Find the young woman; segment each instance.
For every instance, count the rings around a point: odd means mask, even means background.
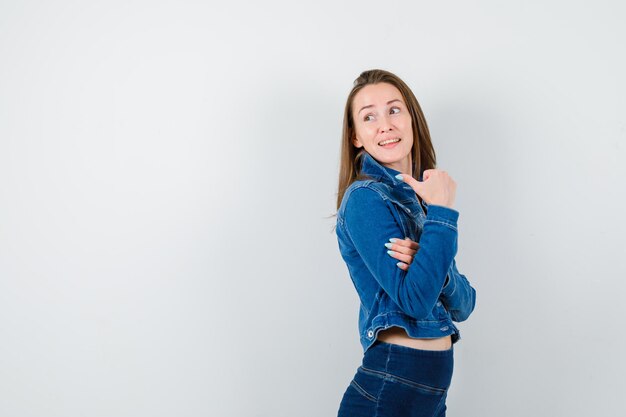
[[[466,320],[475,307],[475,290],[456,267],[458,211],[452,208],[455,198],[456,184],[446,172],[435,168],[436,160],[427,124],[419,104],[410,88],[396,75],[384,70],[370,70],[362,73],[355,81],[345,107],[338,192],[336,232],[340,251],[360,299],[359,334],[364,353],[362,362],[344,393],[338,412],[338,416],[445,416],[447,395],[453,372],[453,346],[460,338],[460,332],[453,322]]]

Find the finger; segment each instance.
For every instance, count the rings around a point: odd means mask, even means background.
[[[413,255],[414,255],[417,250],[418,248],[419,250],[419,243],[412,240],[408,237],[403,238],[405,239],[395,242],[397,243],[401,246],[403,246],[412,250],[413,251],[402,251],[402,253]]]
[[[395,244],[399,246],[407,246],[408,248],[410,239],[405,237],[404,239],[394,238],[389,239],[390,242]]]
[[[413,256],[406,255],[395,251],[390,251],[390,250],[386,252],[392,257],[408,264],[412,263],[413,257]]]
[[[409,267],[410,266],[402,262],[398,262],[396,265],[401,269],[405,271],[407,271]]]
[[[398,174],[397,173],[396,178],[408,184],[416,193],[421,194],[422,184],[423,183],[419,181],[414,178],[410,175],[406,174]]]
[[[419,243],[414,241],[407,237],[403,238],[405,239],[390,238],[389,241],[398,245],[408,247],[412,249],[416,249],[419,248]]]
[[[412,256],[414,256],[417,252],[418,251],[409,247],[401,247],[397,250],[395,250],[395,251],[405,255]]]
[[[403,243],[406,243],[410,248],[415,250],[419,248],[419,243],[414,241],[407,237],[406,237]]]
[[[403,246],[403,245],[397,242],[394,244],[390,243],[386,243],[385,246],[386,247],[391,250],[400,253],[407,255],[414,256],[416,252],[416,250],[409,246]],[[405,243],[405,245],[408,245],[408,243]],[[404,241],[399,241],[402,242]]]

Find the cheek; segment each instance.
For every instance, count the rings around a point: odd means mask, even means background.
[[[376,131],[372,124],[366,124],[364,125],[360,125],[357,130],[358,134],[363,137],[368,137],[375,133]]]
[[[410,129],[412,125],[412,121],[410,117],[411,116],[407,116],[402,118],[400,124],[402,125],[403,129]]]
[[[412,124],[410,118],[408,121],[404,121],[400,127],[399,125],[399,129],[406,135],[412,135],[413,131],[412,130]]]

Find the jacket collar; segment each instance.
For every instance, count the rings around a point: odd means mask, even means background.
[[[383,165],[373,158],[367,151],[363,150],[361,169],[361,173],[378,179],[394,187],[399,186],[411,187],[403,181],[395,178],[396,175],[401,173],[401,172]]]

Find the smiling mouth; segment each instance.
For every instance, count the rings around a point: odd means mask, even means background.
[[[381,141],[377,144],[380,146],[385,146],[391,144],[397,143],[402,140],[400,139],[402,138],[396,138],[392,140],[387,140]]]

